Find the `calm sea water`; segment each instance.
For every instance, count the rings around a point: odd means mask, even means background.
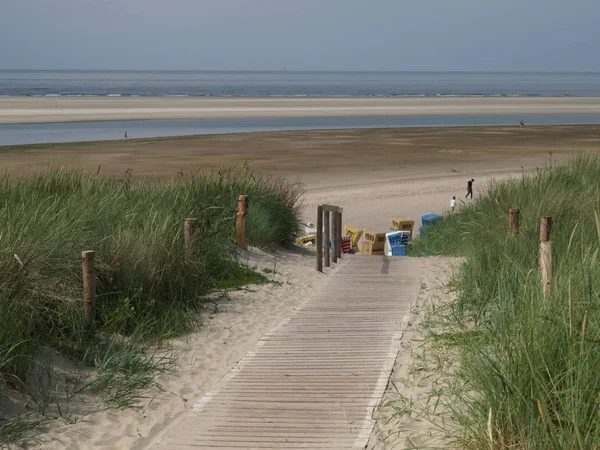
[[[452,73],[364,72],[208,72],[195,71],[175,72],[153,71],[0,71],[0,96],[8,97],[31,96],[201,96],[218,97],[385,97],[474,96],[545,96],[549,97],[566,96],[600,96],[600,73]]]
[[[126,130],[129,138],[146,138],[193,135],[241,133],[267,131],[332,129],[421,127],[502,125],[517,126],[521,119],[528,125],[581,124],[600,124],[600,115],[500,115],[496,116],[423,116],[353,117],[295,118],[220,119],[186,120],[124,121],[0,125],[0,146],[48,143],[112,140],[122,140]]]

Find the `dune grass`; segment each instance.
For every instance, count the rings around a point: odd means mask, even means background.
[[[474,204],[427,230],[422,240],[412,247],[413,254],[464,255],[465,261],[457,280],[461,295],[453,306],[454,314],[468,329],[475,327],[477,337],[460,346],[461,364],[459,375],[464,384],[464,390],[450,402],[460,427],[459,434],[462,446],[471,449],[600,449],[600,262],[600,159],[596,156],[582,156],[556,168],[549,167],[532,176],[506,183],[495,184]],[[557,252],[557,263],[553,288],[547,296],[542,293],[538,264],[540,218],[548,214],[555,220],[552,236]],[[508,210],[514,207],[521,209],[520,233],[515,237],[508,234]]]
[[[298,232],[300,188],[283,180],[255,173],[246,167],[193,173],[168,182],[145,180],[132,187],[130,170],[119,180],[59,167],[45,171],[17,176],[5,173],[0,178],[0,396],[4,386],[18,387],[27,381],[33,359],[45,348],[50,347],[98,369],[99,377],[93,387],[118,406],[131,405],[135,389],[148,387],[152,382],[152,373],[164,367],[164,361],[157,363],[143,350],[150,345],[187,332],[199,324],[198,310],[202,296],[214,289],[267,281],[264,277],[237,262],[233,241],[238,194],[249,195],[250,208],[247,223],[247,240],[250,245],[265,247],[290,244]],[[81,250],[96,250],[97,290],[97,326],[94,332],[87,331],[83,322]],[[183,257],[183,222],[188,217],[199,218],[196,258],[190,261]],[[133,374],[138,382],[127,386],[115,380],[133,382]],[[7,425],[0,422],[0,439]]]

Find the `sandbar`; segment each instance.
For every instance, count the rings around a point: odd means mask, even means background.
[[[397,116],[481,115],[576,114],[600,114],[600,98],[594,97],[518,98],[202,98],[196,97],[178,98],[156,97],[105,97],[83,98],[44,97],[40,98],[0,98],[0,124],[71,122],[140,120],[164,120],[250,118]]]

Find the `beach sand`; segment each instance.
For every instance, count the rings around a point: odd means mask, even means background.
[[[177,370],[159,377],[160,389],[152,389],[140,405],[140,409],[104,410],[100,408],[81,417],[76,413],[70,418],[76,423],[68,423],[58,420],[46,425],[43,441],[34,446],[44,450],[63,449],[143,449],[155,442],[170,425],[187,412],[190,407],[220,381],[235,364],[250,350],[257,340],[291,314],[308,299],[313,291],[319,288],[326,275],[317,273],[314,269],[314,259],[300,251],[278,251],[270,254],[253,249],[240,255],[241,261],[260,271],[267,270],[266,276],[275,283],[248,287],[241,291],[214,294],[206,304],[202,329],[186,338],[173,340],[167,349],[177,353]]]
[[[1,166],[21,173],[53,163],[70,165],[119,177],[130,167],[136,179],[148,176],[171,179],[181,171],[248,161],[254,168],[284,175],[291,180],[300,179],[306,187],[304,219],[314,223],[316,205],[324,202],[343,206],[344,222],[384,232],[389,230],[394,215],[418,221],[421,214],[447,212],[451,195],[462,199],[468,179],[475,178],[475,197],[491,180],[521,177],[524,171],[557,163],[574,154],[600,151],[600,126],[553,126],[549,127],[493,127],[315,131],[263,133],[72,144],[36,145],[1,149],[0,161]],[[52,440],[39,446],[46,449],[147,448],[198,399],[232,368],[261,336],[286,317],[313,294],[327,275],[315,272],[313,258],[302,254],[281,252],[276,255],[257,254],[246,256],[249,263],[265,269],[275,270],[274,280],[282,284],[255,287],[228,295],[228,299],[215,299],[213,312],[207,310],[205,327],[187,339],[173,341],[172,345],[179,353],[179,370],[159,379],[165,392],[152,392],[141,409],[97,411],[79,418],[76,424],[50,424],[45,436]],[[442,282],[443,263],[421,262],[426,280]],[[425,438],[431,425],[423,421],[410,424]],[[392,430],[384,424],[390,419],[383,410],[378,429],[385,434]],[[413,364],[401,356],[397,364]],[[396,365],[400,377],[403,369]],[[374,440],[371,448],[378,448]]]
[[[73,98],[52,97],[48,98],[0,98],[0,124],[17,123],[72,122],[121,120],[147,120],[229,118],[315,117],[384,116],[457,115],[600,114],[600,98],[585,97],[537,98],[326,98],[185,98],[141,98],[121,97],[99,98]]]
[[[366,449],[370,450],[403,449],[444,449],[453,448],[452,443],[455,424],[452,420],[452,413],[446,405],[447,399],[439,397],[452,388],[458,363],[458,354],[446,346],[434,345],[427,333],[438,324],[437,332],[441,332],[440,319],[430,311],[446,312],[449,304],[457,298],[458,292],[448,286],[452,276],[459,268],[462,262],[461,258],[443,257],[420,257],[413,260],[421,268],[421,290],[405,321],[406,327],[403,331],[400,349],[390,379],[387,390],[379,406],[374,413],[375,426]]]
[[[422,213],[445,211],[452,195],[456,195],[460,205],[464,198],[467,179],[475,178],[475,196],[490,179],[521,176],[522,170],[533,170],[581,152],[600,150],[600,125],[570,125],[566,126],[420,128],[295,131],[185,137],[21,146],[0,148],[0,167],[22,173],[30,168],[43,168],[51,164],[68,165],[111,176],[122,177],[126,169],[132,169],[134,180],[146,177],[171,178],[192,170],[248,163],[251,167],[271,173],[282,174],[292,181],[299,180],[305,185],[305,219],[314,223],[317,203],[333,203],[344,207],[344,222],[363,227],[388,230],[391,216],[398,215],[417,221]]]

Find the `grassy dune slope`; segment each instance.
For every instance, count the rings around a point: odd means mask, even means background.
[[[464,339],[460,339],[461,365],[460,375],[466,389],[453,401],[462,430],[461,439],[467,448],[572,449],[592,449],[600,447],[600,284],[600,159],[596,157],[579,157],[560,167],[548,167],[534,176],[492,186],[479,201],[427,231],[423,240],[415,245],[413,252],[424,254],[459,254],[467,257],[458,279],[460,298],[453,306],[455,315],[465,326]],[[552,236],[557,252],[556,275],[551,293],[545,297],[542,292],[538,267],[539,223],[541,215],[551,215],[555,223]],[[508,210],[514,207],[521,209],[521,227],[518,237],[508,234]]]
[[[248,194],[250,205],[247,229],[248,244],[263,247],[290,244],[298,231],[299,188],[280,179],[254,173],[246,168],[196,173],[169,182],[147,181],[131,186],[129,171],[119,180],[57,167],[50,170],[17,177],[7,174],[0,177],[0,396],[6,387],[29,392],[38,388],[31,376],[32,364],[41,350],[51,348],[98,369],[100,375],[92,389],[103,394],[113,405],[126,406],[134,399],[136,390],[152,384],[152,372],[161,368],[147,353],[148,345],[188,331],[197,325],[201,296],[216,288],[228,288],[264,280],[236,260],[233,240],[238,194]],[[81,250],[96,250],[97,286],[97,326],[94,331],[86,330],[83,323]],[[188,217],[199,218],[196,260],[185,260],[183,249],[183,222]],[[0,443],[17,437],[15,423],[0,421]]]

